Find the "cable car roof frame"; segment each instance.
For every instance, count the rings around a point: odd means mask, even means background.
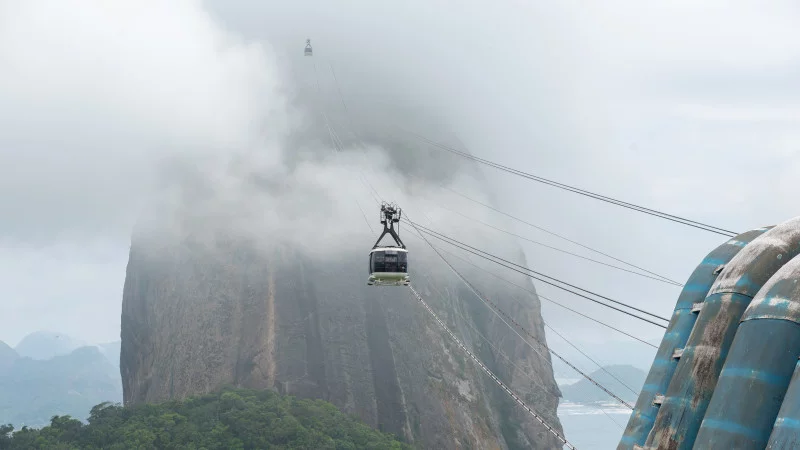
[[[388,234],[392,237],[399,248],[403,249],[407,248],[399,236],[399,223],[402,213],[401,209],[394,204],[384,202],[381,204],[380,217],[381,215],[380,221],[384,226],[383,231],[373,246],[373,250],[379,248],[380,241]],[[394,225],[396,222],[398,225],[398,230],[395,230]]]

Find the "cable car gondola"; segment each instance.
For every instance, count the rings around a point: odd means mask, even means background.
[[[310,43],[310,39],[307,39],[306,41],[306,45],[304,51],[304,56],[312,56],[313,51]]]
[[[369,254],[369,272],[368,285],[391,286],[409,285],[408,266],[408,251],[399,236],[399,223],[401,210],[394,205],[383,203],[381,206],[380,221],[385,227]],[[380,242],[388,234],[394,239],[396,245],[379,246]],[[398,223],[398,230],[394,228],[394,223]]]

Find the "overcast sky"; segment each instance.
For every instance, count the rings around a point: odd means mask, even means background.
[[[264,165],[279,163],[281,139],[302,121],[290,105],[311,70],[301,57],[304,40],[311,37],[324,90],[336,89],[328,75],[331,64],[355,118],[378,116],[395,103],[443,123],[477,156],[614,197],[737,231],[781,222],[797,215],[794,185],[800,170],[800,6],[790,1],[560,2],[414,0],[403,2],[297,0],[281,4],[251,0],[74,2],[0,0],[0,296],[5,313],[0,315],[0,339],[13,345],[33,330],[54,330],[91,343],[118,340],[121,296],[132,226],[156,191],[155,175],[163,161],[176,158],[211,165],[229,149],[257,149]],[[531,222],[683,282],[703,256],[726,238],[557,190],[482,167],[501,209]],[[523,243],[530,265],[535,269],[663,315],[669,315],[680,289],[574,259],[534,244]],[[583,342],[616,342],[620,337],[542,302],[547,323]],[[659,329],[593,306],[547,286],[537,285],[539,293],[590,313],[648,339],[660,339]],[[376,156],[368,161],[339,160],[317,186],[358,185],[344,169],[359,164],[366,170],[391,171],[391,162]],[[514,224],[512,231],[563,249],[582,251],[532,228]],[[463,214],[484,218],[486,210],[464,208]],[[351,204],[352,223],[364,220]],[[312,166],[305,176],[319,176]]]

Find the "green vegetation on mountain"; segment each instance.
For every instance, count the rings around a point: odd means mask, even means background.
[[[90,450],[141,449],[339,449],[405,449],[409,446],[396,440],[391,435],[377,431],[338,410],[334,405],[320,400],[303,400],[273,392],[236,389],[224,389],[220,392],[185,400],[127,407],[106,403],[93,407],[87,424],[67,416],[54,416],[49,425],[41,429],[24,428],[15,432],[10,425],[0,427],[0,448],[9,450],[24,449]]]

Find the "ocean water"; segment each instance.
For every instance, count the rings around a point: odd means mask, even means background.
[[[630,415],[631,411],[615,403],[581,404],[562,402],[559,406],[558,415],[564,430],[567,440],[579,450],[611,450],[615,449],[621,437]]]

